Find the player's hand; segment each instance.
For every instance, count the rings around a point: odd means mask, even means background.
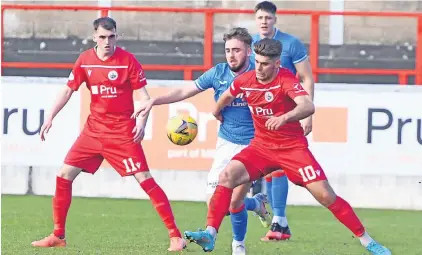
[[[147,116],[146,115],[152,108],[154,104],[154,100],[153,99],[149,99],[149,100],[141,102],[141,104],[136,111],[135,110],[131,117],[131,118],[135,119],[136,118],[140,115],[141,115],[141,117]]]
[[[40,136],[42,141],[45,141],[45,134],[47,134],[52,126],[52,119],[48,118],[47,118],[45,122],[43,124],[40,130]]]
[[[312,130],[312,116],[310,116],[300,121],[303,129],[304,129],[304,135],[307,136]]]
[[[136,143],[140,143],[144,137],[145,129],[145,127],[141,124],[137,124],[132,131],[133,134],[134,132],[133,141]]]
[[[268,119],[265,124],[266,128],[269,130],[277,130],[283,125],[286,123],[286,120],[284,116],[282,115],[280,116],[273,116]]]
[[[220,121],[222,124],[223,120],[223,117],[220,110],[219,112],[213,111],[212,113],[216,119]]]

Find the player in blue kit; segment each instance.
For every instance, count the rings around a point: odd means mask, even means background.
[[[307,51],[303,43],[292,35],[282,32],[275,27],[277,19],[276,14],[277,8],[274,3],[268,1],[264,1],[258,4],[254,7],[256,23],[259,32],[253,36],[253,44],[264,38],[270,38],[281,41],[282,45],[282,53],[280,58],[281,66],[290,70],[293,74],[298,75],[305,89],[313,101],[314,91],[314,83],[311,66],[309,62]],[[276,241],[289,239],[291,235],[287,220],[285,211],[288,192],[288,181],[287,177],[281,169],[265,177],[265,183],[269,202],[272,208],[273,216],[271,227],[266,236],[261,239],[263,241]],[[312,116],[300,121],[304,130],[304,134],[307,135],[312,131]],[[254,52],[251,58],[254,62]]]
[[[249,57],[251,51],[252,37],[245,28],[234,28],[224,35],[226,63],[222,63],[218,64],[203,74],[190,85],[178,88],[165,95],[152,99],[139,107],[135,114],[145,115],[155,105],[168,104],[184,100],[208,89],[213,89],[215,101],[228,89],[230,85],[237,76],[247,71],[254,70],[255,66],[250,62]],[[232,157],[245,148],[254,136],[254,128],[250,110],[243,98],[237,98],[233,103],[222,111],[222,115],[224,119],[220,126],[214,160],[208,176],[207,187],[207,204],[209,204],[209,199],[213,194],[217,185],[219,175],[230,161]],[[247,227],[247,210],[256,212],[264,226],[267,228],[272,220],[265,207],[266,197],[262,194],[257,194],[251,198],[247,198],[246,195],[251,186],[251,184],[241,186],[235,190],[231,201],[230,210],[230,215],[233,232],[232,255],[239,255],[246,254],[245,243],[244,243]]]

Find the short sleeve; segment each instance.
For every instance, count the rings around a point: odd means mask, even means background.
[[[293,99],[298,96],[300,96],[309,95],[303,87],[300,82],[296,77],[292,76],[290,77],[288,77],[284,78],[283,86],[285,94],[290,98]]]
[[[77,91],[81,85],[83,83],[87,81],[86,75],[81,65],[82,65],[82,58],[80,55],[79,57],[76,61],[70,74],[68,78],[67,86],[71,88],[72,90]]]
[[[307,51],[304,45],[300,40],[296,39],[292,42],[291,49],[291,54],[293,63],[296,64],[301,62],[307,59],[308,55],[307,56]]]
[[[230,91],[231,95],[235,97],[239,95],[242,91],[241,86],[240,88],[240,83],[239,79],[235,79],[231,84],[230,87]]]
[[[199,90],[203,91],[213,87],[213,83],[216,72],[216,68],[214,67],[204,73],[194,81],[195,84]]]
[[[144,71],[141,65],[137,59],[133,56],[132,55],[131,62],[129,65],[129,79],[131,86],[133,90],[139,89],[147,85],[147,79],[146,79]]]

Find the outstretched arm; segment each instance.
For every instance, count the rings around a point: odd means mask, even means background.
[[[185,99],[189,98],[203,91],[199,90],[194,83],[193,83],[186,86],[174,89],[167,94],[160,96],[156,98],[149,98],[144,101],[141,101],[141,104],[138,109],[137,108],[132,116],[134,118],[139,116],[144,117],[148,114],[154,105],[159,105],[168,104],[181,101]]]
[[[192,81],[189,85],[181,87],[176,88],[171,91],[167,94],[161,96],[154,99],[154,105],[170,104],[171,103],[178,102],[191,97],[203,91],[197,88],[193,81]]]

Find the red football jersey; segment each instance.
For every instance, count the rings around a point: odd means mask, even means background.
[[[257,81],[255,70],[247,72],[237,77],[231,85],[230,91],[233,96],[243,96],[246,100],[249,106],[252,116],[255,128],[255,137],[251,143],[257,143],[261,146],[278,149],[308,146],[306,137],[299,121],[288,122],[282,126],[278,130],[270,131],[265,126],[266,121],[272,116],[280,116],[294,109],[297,106],[293,99],[298,96],[308,95],[301,85],[299,80],[287,69],[283,68],[279,68],[278,74],[273,81],[268,84],[262,84]]]
[[[91,93],[90,114],[88,118],[83,131],[92,136],[98,137],[121,138],[133,136],[132,131],[136,121],[130,118],[134,110],[133,91],[143,87],[147,84],[143,70],[140,64],[137,60],[134,55],[116,46],[114,54],[108,59],[103,61],[98,58],[95,48],[87,50],[80,55],[75,64],[68,80],[67,86],[76,91],[77,91],[84,81]]]

